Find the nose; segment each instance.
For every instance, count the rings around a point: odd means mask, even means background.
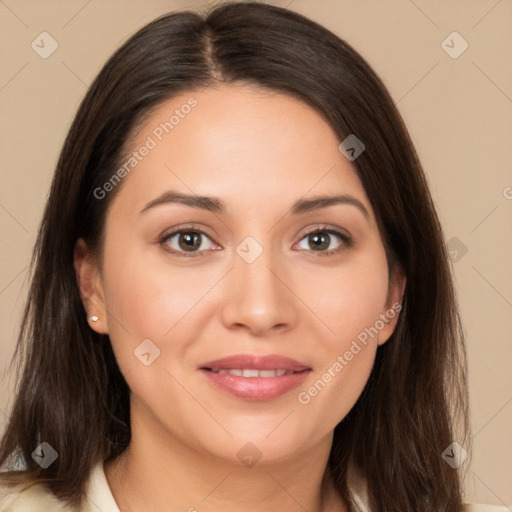
[[[256,336],[264,336],[278,331],[283,332],[294,327],[297,320],[297,297],[294,292],[291,280],[291,273],[284,268],[284,262],[279,264],[273,256],[271,250],[263,250],[260,256],[250,264],[237,254],[234,254],[234,267],[225,278],[223,293],[222,322],[229,329],[246,330]]]

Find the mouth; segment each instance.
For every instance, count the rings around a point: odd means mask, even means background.
[[[291,375],[294,373],[298,373],[302,371],[308,371],[306,370],[288,370],[284,369],[268,370],[256,369],[252,368],[240,369],[220,369],[202,368],[207,371],[212,371],[213,373],[234,375],[236,376],[248,378],[265,378],[280,377],[286,375]]]
[[[308,376],[312,369],[306,365],[287,357],[274,355],[263,356],[246,355],[242,354],[204,363],[198,368],[215,388],[238,398],[251,401],[267,401],[278,397],[299,386]]]

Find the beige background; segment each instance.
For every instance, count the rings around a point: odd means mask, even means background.
[[[461,308],[468,343],[474,451],[466,487],[468,497],[474,501],[512,505],[512,428],[512,343],[512,274],[510,266],[512,223],[512,65],[512,2],[508,0],[411,1],[277,0],[269,2],[296,10],[327,26],[355,47],[383,78],[405,119],[429,177],[433,193],[450,245],[457,253],[454,263]],[[27,267],[58,153],[81,97],[109,55],[139,27],[169,10],[188,8],[201,11],[214,3],[204,1],[48,0],[44,2],[0,0],[0,130],[1,158],[0,223],[2,238],[0,253],[0,351],[0,433],[12,401],[13,378],[5,371],[12,355],[22,306],[27,293]],[[44,60],[30,46],[43,30],[49,32],[60,46],[51,56]],[[442,42],[455,30],[470,44],[458,58],[453,58],[443,49]],[[462,48],[463,40],[448,38],[451,53]]]

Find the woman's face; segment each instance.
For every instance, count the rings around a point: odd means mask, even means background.
[[[397,319],[403,282],[389,283],[386,256],[371,205],[351,163],[338,148],[340,141],[322,117],[307,105],[283,94],[262,91],[247,85],[229,85],[185,93],[163,103],[137,132],[121,171],[94,195],[100,200],[120,187],[107,213],[101,268],[91,259],[77,255],[76,266],[89,315],[101,317],[90,326],[99,332],[108,332],[118,362],[132,393],[132,422],[198,450],[235,461],[246,453],[270,462],[306,450],[329,438],[334,428],[354,405],[370,374],[378,345],[388,340]]]

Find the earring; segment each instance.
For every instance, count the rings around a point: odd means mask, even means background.
[[[90,317],[90,320],[93,322],[97,322],[99,319],[99,317],[95,315],[94,315]]]

